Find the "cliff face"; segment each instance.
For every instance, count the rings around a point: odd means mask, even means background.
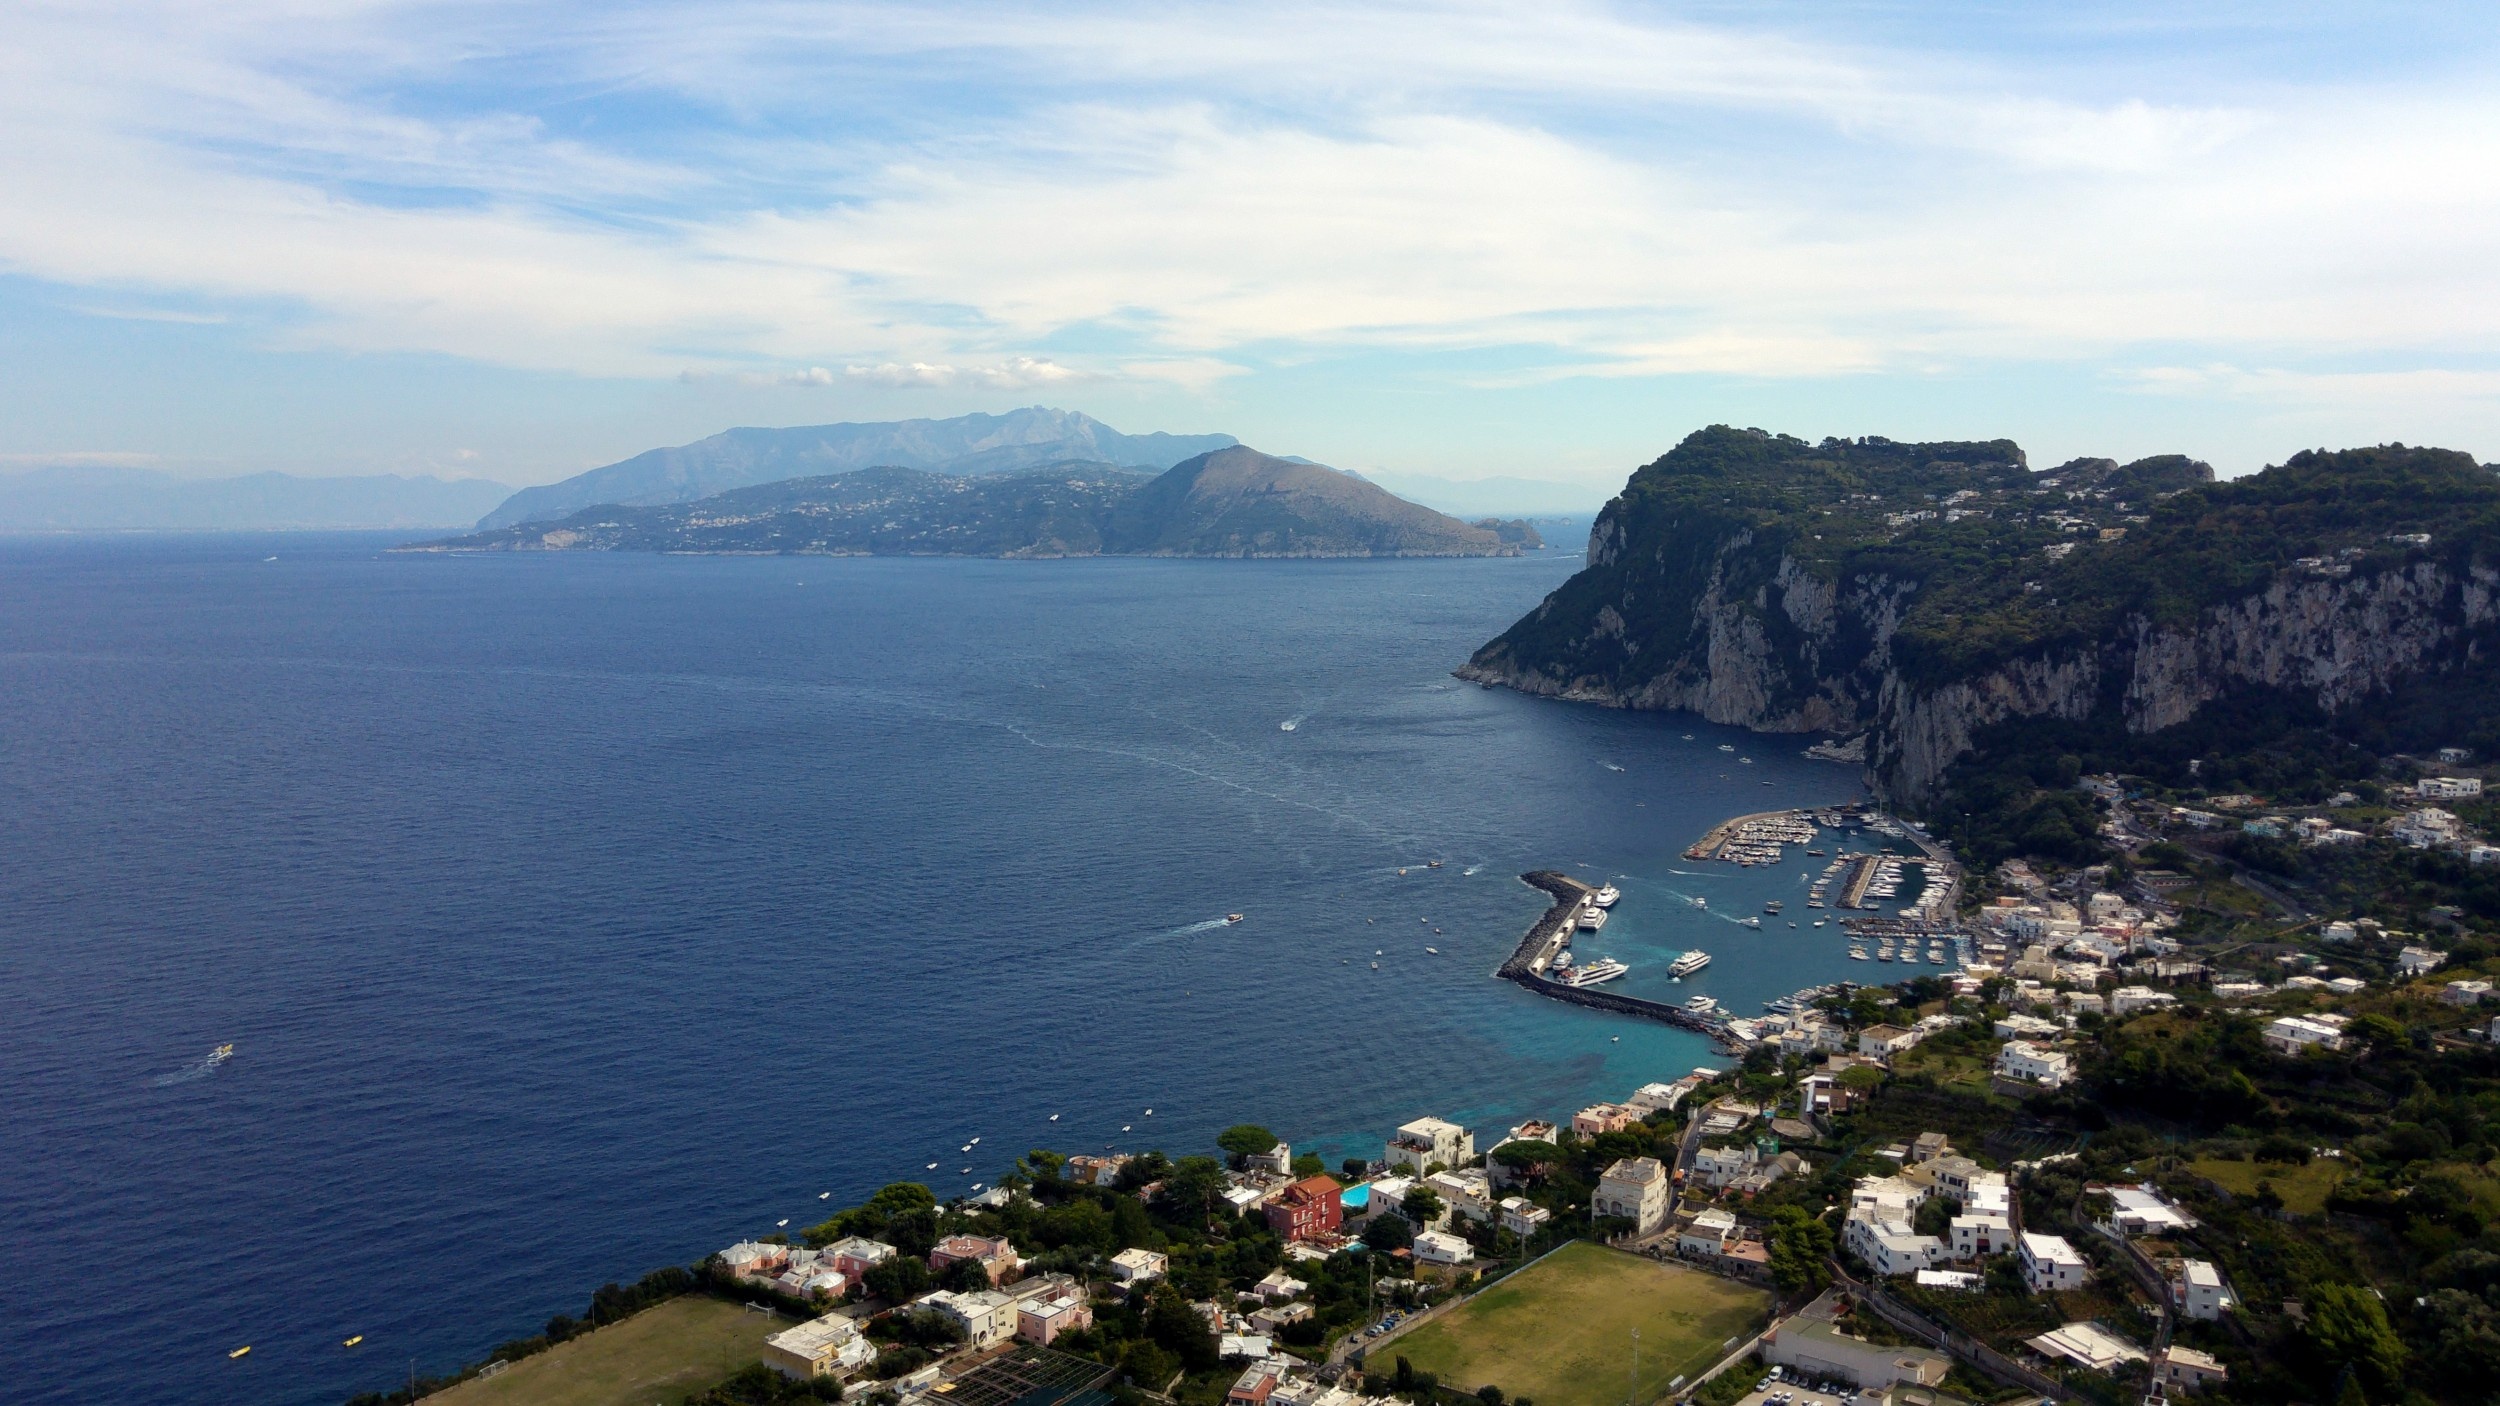
[[[2236,485],[2210,485],[2210,471],[2187,460],[2081,461],[2033,475],[2010,445],[1805,442],[1724,428],[1700,433],[1638,475],[1592,529],[1588,567],[1458,671],[1463,678],[1607,706],[1681,710],[1766,732],[1869,732],[1869,780],[1882,794],[1912,802],[1928,797],[1982,729],[2009,718],[2118,715],[2133,733],[2164,729],[2244,686],[2290,690],[2338,713],[2500,637],[2500,573],[2491,547],[2500,518],[2500,482],[2462,457],[2428,450],[2310,456]]]

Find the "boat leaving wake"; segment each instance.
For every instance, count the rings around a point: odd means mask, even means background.
[[[1279,724],[1280,731],[1293,732],[1308,718],[1309,713],[1302,713],[1285,720]]]
[[[1230,925],[1230,921],[1223,916],[1168,930],[1164,936],[1184,936],[1221,929]]]
[[[1624,767],[1612,761],[1600,761],[1599,764],[1603,767],[1614,772],[1621,773],[1625,771]]]
[[[191,1082],[205,1077],[213,1073],[232,1056],[232,1045],[222,1045],[213,1050],[199,1061],[181,1070],[157,1076],[150,1081],[152,1087],[163,1087]]]
[[[1477,864],[1469,866],[1462,870],[1462,876],[1473,876],[1481,872],[1485,866],[1481,864]]]

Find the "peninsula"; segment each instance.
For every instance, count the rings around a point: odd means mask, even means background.
[[[1512,556],[1543,545],[1526,523],[1467,523],[1401,499],[1354,475],[1234,445],[1206,452],[1152,475],[1101,462],[1070,461],[1004,473],[965,475],[889,466],[759,484],[684,503],[594,506],[552,522],[532,520],[421,545],[420,550],[499,551],[597,550],[727,554],[934,555],[1041,558],[1109,555],[1255,558]]]

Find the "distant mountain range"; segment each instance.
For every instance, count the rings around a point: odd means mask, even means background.
[[[310,479],[272,472],[220,479],[188,479],[156,470],[92,466],[54,466],[0,475],[0,532],[103,531],[247,531],[321,529],[428,529],[469,523],[511,494],[510,486],[495,482],[390,475]]]
[[[1526,523],[1469,524],[1403,500],[1356,476],[1236,445],[1198,454],[1155,476],[1102,461],[1063,461],[1015,472],[972,475],[887,465],[743,487],[686,504],[597,505],[555,523],[523,522],[426,545],[435,550],[597,550],[844,555],[1295,557],[1498,556],[1541,545]]]
[[[730,430],[687,445],[652,450],[551,485],[521,490],[477,522],[480,530],[563,518],[588,507],[612,504],[641,506],[691,502],[738,488],[872,467],[897,467],[965,477],[1011,472],[1048,464],[1077,461],[1159,472],[1185,459],[1239,444],[1231,435],[1124,434],[1081,413],[1032,406],[1002,415],[973,414],[947,419]]]

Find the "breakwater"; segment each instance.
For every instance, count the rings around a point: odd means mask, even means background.
[[[1576,916],[1593,890],[1590,886],[1557,871],[1533,871],[1521,876],[1523,881],[1553,897],[1554,902],[1529,929],[1523,940],[1495,974],[1547,997],[1583,1007],[1651,1019],[1703,1034],[1731,1051],[1738,1047],[1720,1018],[1699,1015],[1676,1005],[1552,981],[1543,975],[1557,951],[1568,941]]]

